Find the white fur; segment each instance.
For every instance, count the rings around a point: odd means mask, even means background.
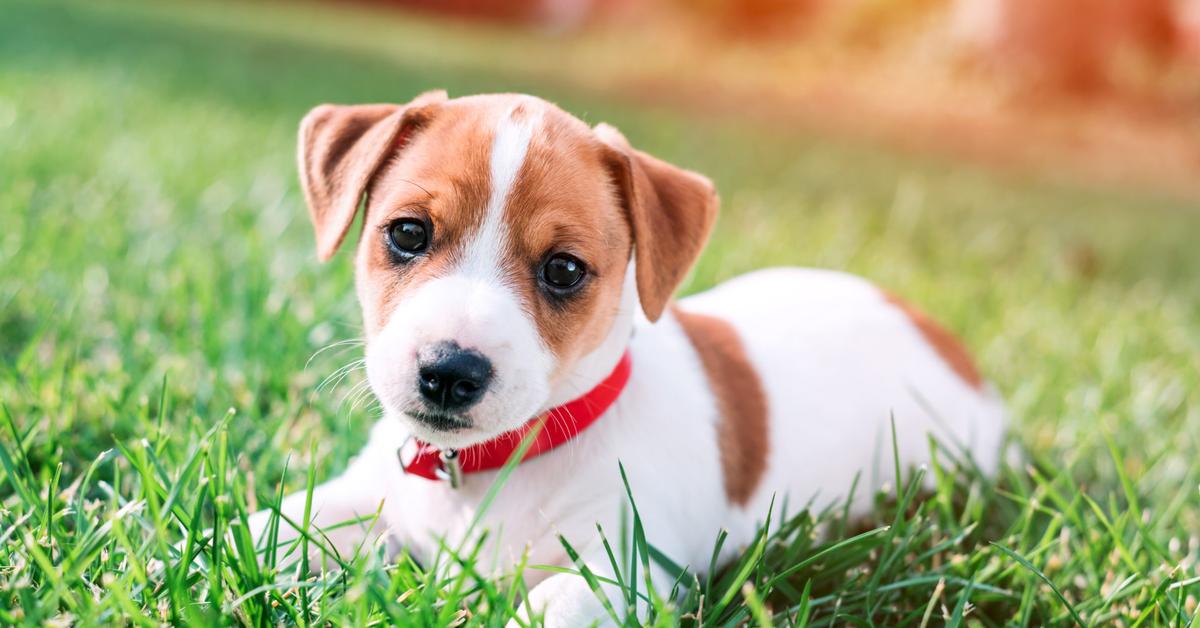
[[[524,163],[529,144],[540,119],[540,114],[535,101],[528,100],[519,118],[515,118],[513,109],[500,117],[495,127],[490,157],[490,197],[485,212],[483,223],[466,249],[464,262],[459,271],[465,274],[494,277],[496,282],[504,282],[503,278],[497,273],[499,260],[509,237],[504,221],[504,212],[509,194]]]
[[[587,393],[598,382],[603,380],[613,369],[628,347],[636,320],[644,320],[636,289],[635,263],[631,261],[628,265],[624,279],[621,298],[618,305],[618,309],[611,328],[600,346],[578,360],[570,373],[566,375],[555,389],[543,410],[562,405]]]
[[[607,339],[568,373],[554,375],[556,366],[512,289],[497,275],[496,264],[507,237],[501,220],[505,199],[521,165],[537,118],[498,120],[491,162],[493,188],[486,219],[461,268],[408,294],[367,350],[368,377],[387,414],[372,429],[369,443],[342,476],[316,489],[313,525],[324,528],[381,510],[379,521],[337,530],[329,536],[343,556],[382,536],[428,565],[443,538],[454,548],[465,537],[496,472],[469,474],[459,489],[403,473],[395,454],[413,435],[441,446],[462,446],[513,428],[548,407],[575,398],[605,378],[627,346],[634,364],[630,383],[612,408],[591,427],[560,448],[520,464],[483,518],[491,533],[482,568],[504,574],[527,552],[529,564],[571,565],[556,535],[564,535],[598,574],[612,575],[596,529],[598,523],[615,543],[628,509],[617,463],[624,464],[649,541],[679,564],[705,570],[718,532],[728,529],[727,556],[749,542],[774,495],[794,511],[814,498],[818,507],[845,496],[859,473],[862,477],[851,511],[862,514],[874,489],[894,480],[889,428],[894,415],[902,468],[928,462],[927,435],[961,447],[988,473],[997,467],[1005,421],[1003,404],[991,390],[976,391],[955,375],[904,314],[868,282],[837,272],[778,268],[747,275],[679,303],[683,309],[722,317],[737,329],[768,396],[770,442],[765,476],[745,508],[730,503],[724,494],[717,430],[720,413],[697,354],[670,310],[653,325],[641,315],[630,263],[619,310]],[[443,340],[477,348],[494,361],[498,384],[470,414],[477,428],[463,434],[428,433],[401,413],[414,394],[413,353],[426,343]],[[607,617],[582,577],[527,570],[526,612],[544,613],[551,625],[583,625]],[[306,497],[299,493],[284,501],[283,512],[300,523]],[[262,512],[250,520],[259,539],[269,514]],[[664,590],[671,581],[655,569],[655,579]]]

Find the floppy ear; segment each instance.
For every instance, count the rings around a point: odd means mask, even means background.
[[[337,105],[321,105],[311,110],[300,123],[298,145],[298,160],[300,179],[316,234],[318,257],[325,262],[336,252],[354,219],[363,196],[380,167],[408,140],[411,133],[426,122],[431,114],[431,106],[446,99],[445,91],[423,93],[407,105],[379,104],[345,106]]]
[[[602,123],[594,130],[605,146],[605,154],[629,218],[635,244],[637,289],[644,312],[651,321],[658,319],[675,291],[699,256],[717,216],[719,201],[711,181],[699,174],[679,168],[633,148],[615,128]]]

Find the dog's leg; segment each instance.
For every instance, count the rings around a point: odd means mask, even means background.
[[[313,488],[310,506],[306,490],[285,497],[280,504],[276,539],[277,553],[281,560],[288,556],[299,557],[299,545],[304,536],[308,537],[310,565],[315,570],[323,567],[337,567],[339,559],[347,562],[357,551],[370,551],[378,539],[389,532],[381,511],[381,504],[385,496],[384,486],[377,475],[373,477],[370,471],[374,466],[367,455],[355,460],[342,476]],[[276,514],[272,508],[252,514],[249,519],[250,531],[259,551],[266,546]],[[305,521],[306,506],[309,511],[309,520]]]
[[[593,553],[590,560],[585,560],[585,564],[600,581],[600,589],[611,605],[619,621],[615,621],[604,606],[599,593],[592,590],[583,576],[572,574],[557,574],[543,581],[532,589],[519,612],[521,618],[542,617],[546,626],[553,628],[597,625],[604,626],[621,624],[630,612],[635,612],[640,625],[645,621],[647,613],[647,602],[642,596],[646,595],[644,575],[638,574],[639,596],[634,609],[628,609],[623,593],[618,586],[603,582],[616,580],[606,555],[597,555]],[[651,565],[651,574],[656,585],[662,586],[672,581],[657,566]]]

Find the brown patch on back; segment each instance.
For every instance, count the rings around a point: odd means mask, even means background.
[[[979,391],[983,386],[983,379],[969,353],[958,339],[928,315],[894,295],[884,292],[884,299],[899,309],[909,318],[925,339],[945,362],[959,377],[973,388]]]
[[[724,478],[724,489],[729,501],[745,506],[757,487],[766,468],[769,443],[767,399],[758,375],[749,360],[737,332],[727,321],[703,314],[693,313],[674,307],[673,312],[696,351],[715,395],[721,415],[718,430],[720,457]]]

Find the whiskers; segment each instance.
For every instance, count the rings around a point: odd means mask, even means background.
[[[353,413],[365,404],[364,410],[369,413],[382,407],[378,400],[374,395],[368,380],[365,378],[355,384],[344,394],[339,402],[339,410],[349,404],[349,412]]]
[[[356,358],[337,368],[324,378],[313,390],[313,397],[324,394],[333,394],[345,385],[350,385],[339,397],[337,407],[338,412],[348,408],[350,414],[365,406],[366,411],[371,412],[381,407],[378,401],[373,395],[368,380],[360,374],[366,371],[366,358]],[[342,351],[363,346],[366,342],[361,338],[351,338],[332,343],[317,350],[306,362],[305,369],[309,368],[318,356],[332,350]]]
[[[350,338],[331,343],[315,351],[308,359],[305,364],[305,370],[309,367],[316,358],[327,351],[334,349],[343,349],[349,347],[356,347],[365,345],[365,340],[361,338]]]
[[[352,374],[361,371],[365,371],[366,365],[365,358],[359,358],[348,363],[340,367],[324,378],[324,380],[313,390],[316,395],[328,390],[332,391],[340,385]]]

